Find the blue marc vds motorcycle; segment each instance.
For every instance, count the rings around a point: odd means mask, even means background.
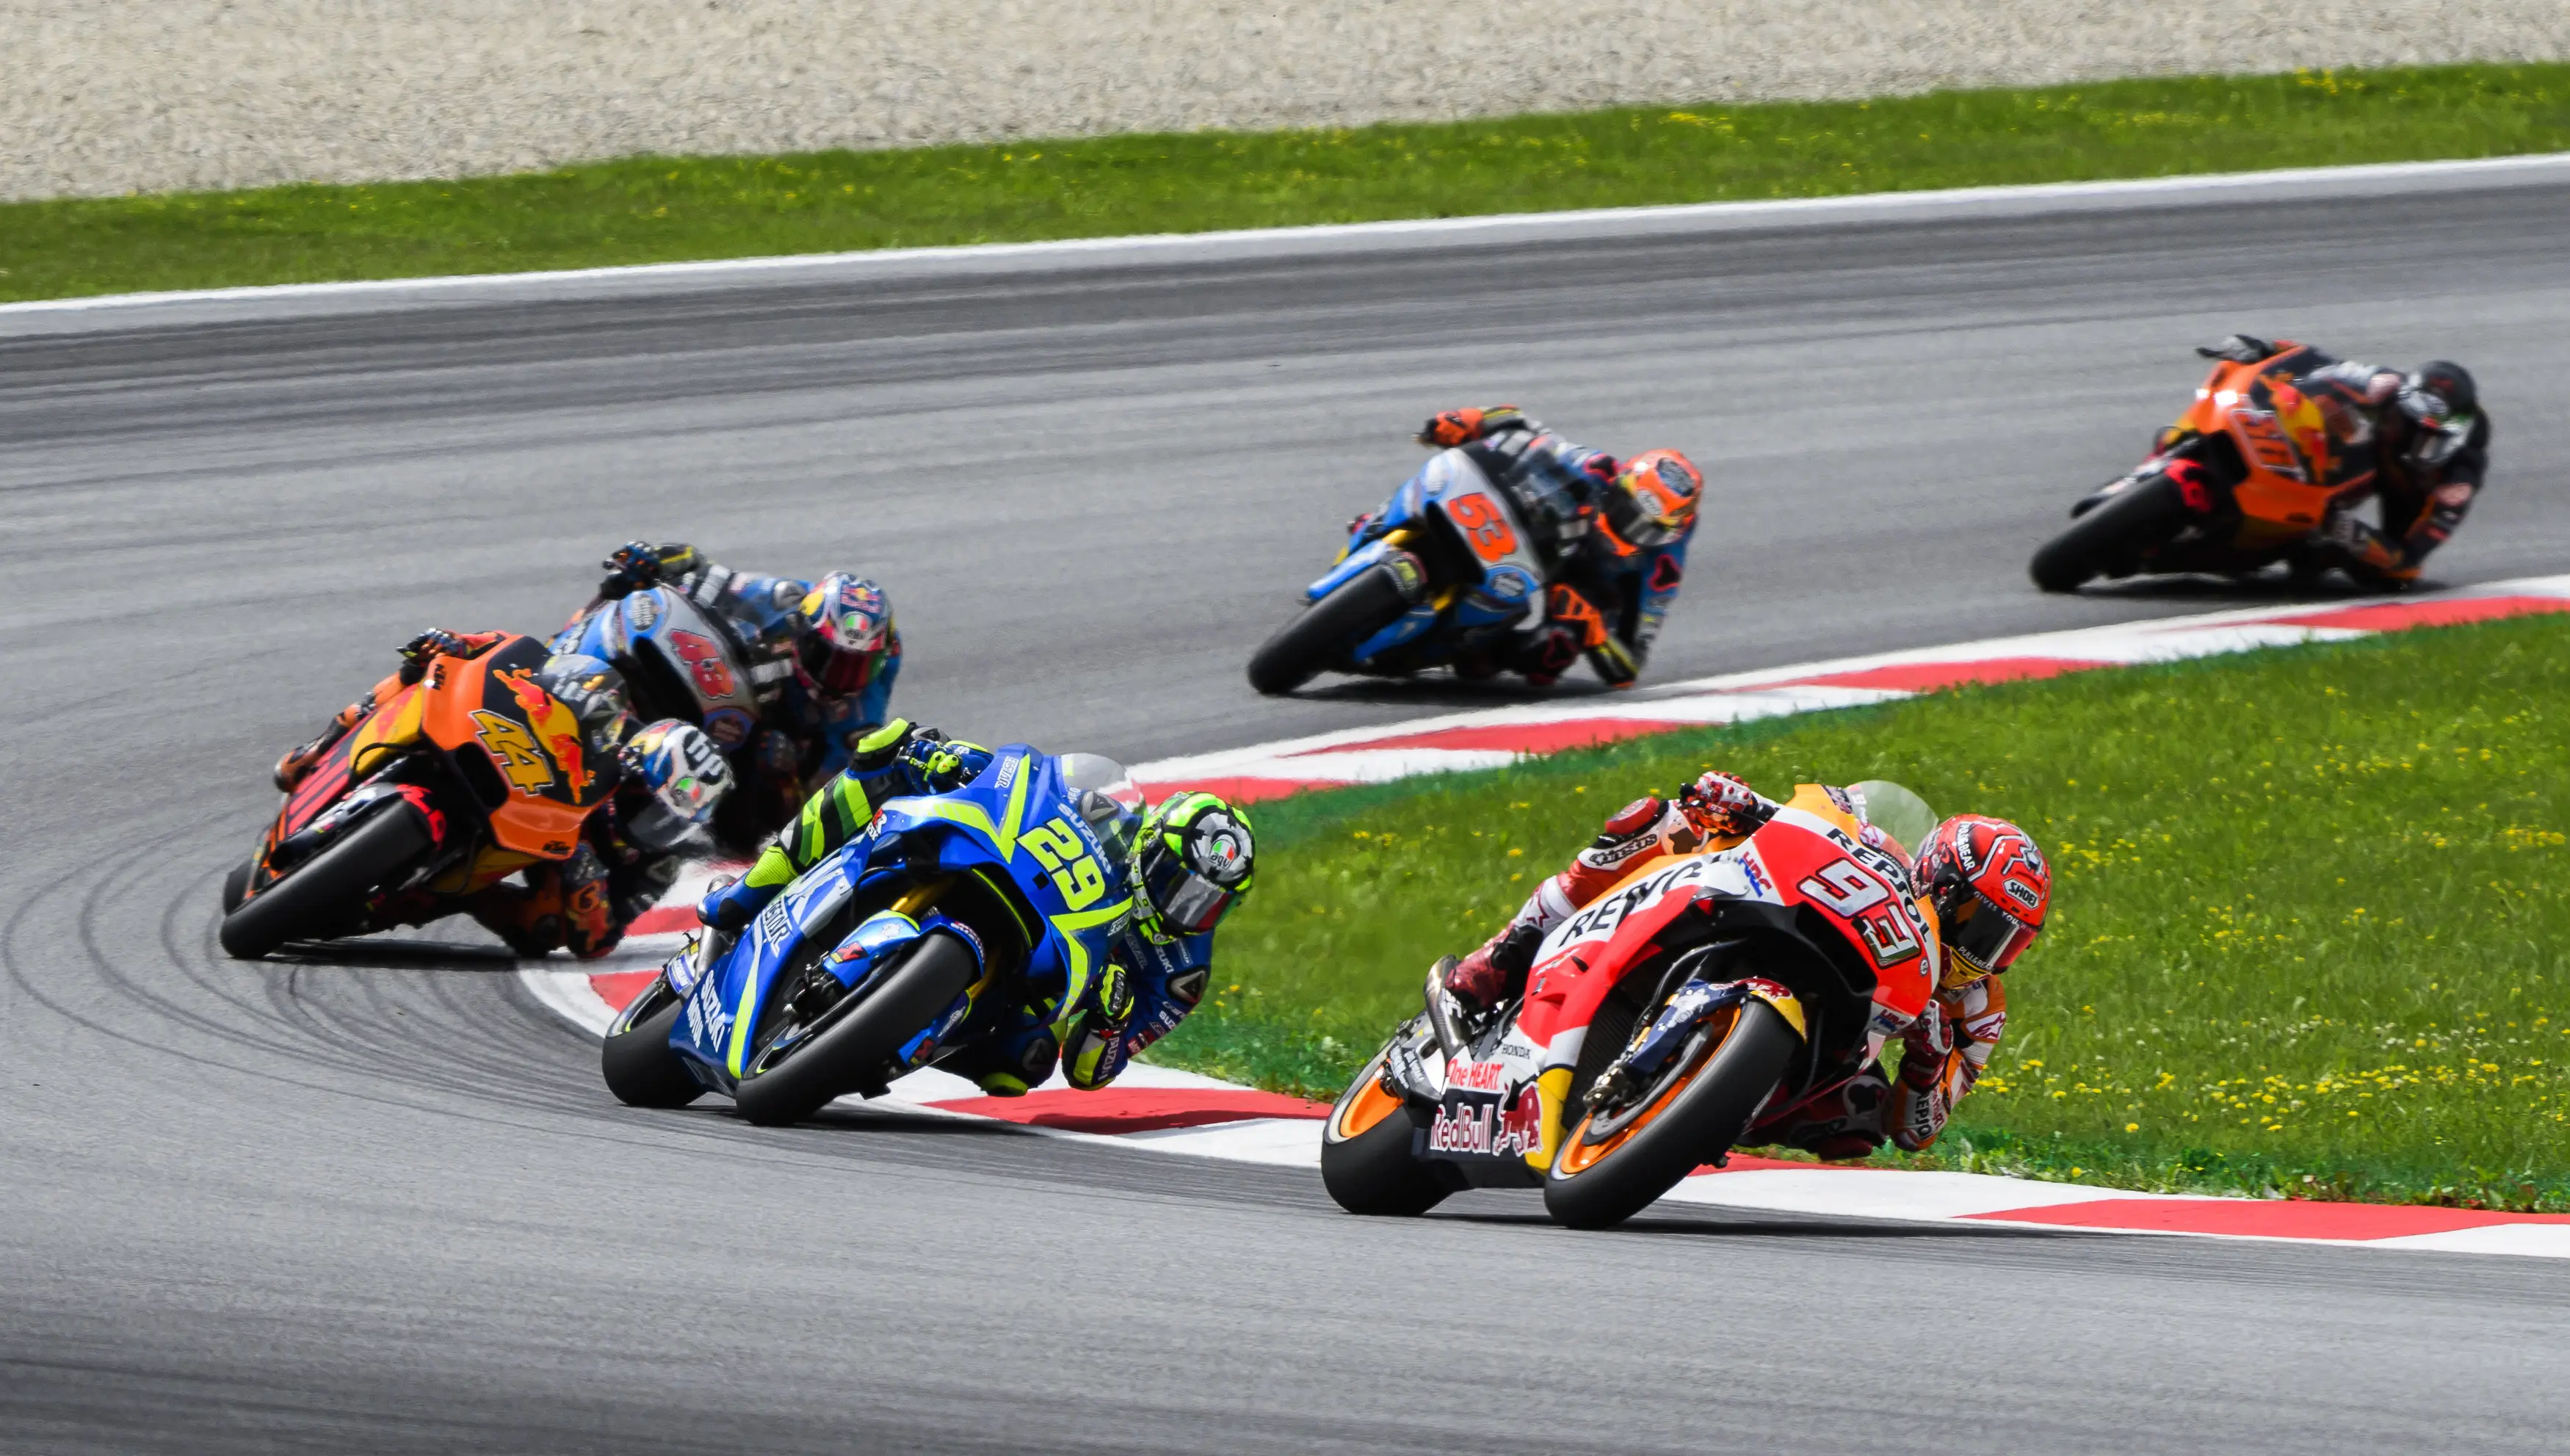
[[[1330,571],[1304,590],[1305,610],[1261,645],[1248,664],[1248,681],[1262,695],[1290,693],[1324,671],[1395,677],[1459,663],[1479,639],[1496,640],[1541,616],[1544,588],[1585,523],[1566,519],[1538,493],[1515,484],[1513,471],[1486,466],[1486,451],[1469,445],[1438,452],[1353,534]]]
[[[1131,910],[1124,854],[1140,821],[1140,796],[1117,763],[1093,754],[1049,755],[1018,743],[1001,748],[975,780],[950,793],[888,798],[867,830],[786,885],[737,937],[700,933],[612,1024],[601,1057],[609,1089],[629,1106],[682,1107],[709,1091],[730,1096],[743,1118],[768,1126],[796,1123],[848,1092],[880,1097],[894,1078],[955,1055],[1014,1025],[1021,1008],[1041,1002],[1055,1008],[1057,1034],[1094,999],[1112,939]]]

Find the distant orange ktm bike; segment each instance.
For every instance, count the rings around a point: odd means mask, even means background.
[[[2197,391],[2195,404],[2162,433],[2149,459],[2072,507],[2073,526],[2037,551],[2029,567],[2034,582],[2045,592],[2070,592],[2094,578],[2154,573],[2252,573],[2282,561],[2298,570],[2320,569],[2308,556],[2307,540],[2335,506],[2357,503],[2375,488],[2375,454],[2345,404],[2325,384],[2308,390],[2306,376],[2331,361],[2308,348],[2296,348],[2253,364],[2218,361]]]
[[[613,757],[588,752],[575,713],[534,681],[550,654],[543,642],[523,636],[506,638],[476,658],[437,657],[420,683],[390,692],[309,770],[288,795],[252,856],[225,879],[220,944],[234,958],[257,958],[293,940],[328,939],[378,929],[381,904],[393,896],[462,897],[528,865],[572,856],[588,815],[614,793],[622,768]]]

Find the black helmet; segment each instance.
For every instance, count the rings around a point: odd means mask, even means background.
[[[2471,374],[2462,365],[2446,360],[2430,360],[2405,377],[2396,397],[2401,412],[2413,422],[2412,436],[2404,454],[2411,463],[2430,467],[2443,464],[2466,445],[2477,423],[2477,390]]]

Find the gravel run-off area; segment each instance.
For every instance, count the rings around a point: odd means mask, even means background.
[[[641,153],[735,154],[1213,128],[1262,129],[1729,100],[1842,97],[2125,76],[2570,57],[2569,0],[0,0],[0,198],[17,199],[497,173]]]

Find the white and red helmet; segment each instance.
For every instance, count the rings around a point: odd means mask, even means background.
[[[802,673],[823,693],[836,697],[852,696],[865,690],[884,669],[885,662],[894,655],[897,638],[892,613],[885,595],[875,584],[848,573],[832,573],[815,584],[795,609],[802,626],[797,656]]]
[[[1945,956],[1941,982],[1948,990],[2006,970],[2039,935],[2049,907],[2051,881],[2048,866],[2028,833],[2009,821],[1981,815],[1958,815],[1938,823],[1916,860],[1916,879],[1935,912]]]

